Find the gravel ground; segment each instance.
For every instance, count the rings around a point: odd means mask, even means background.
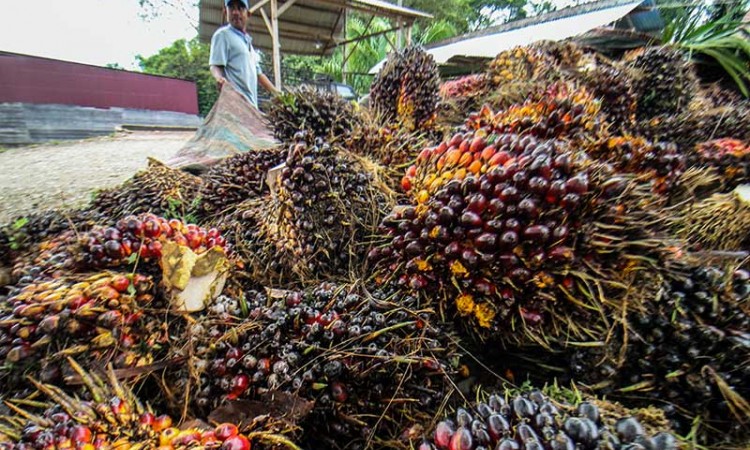
[[[148,156],[164,161],[172,156],[193,136],[194,132],[147,132],[139,131],[80,141],[15,148],[0,151],[0,225],[32,211],[66,206],[70,207],[85,204],[96,189],[118,185],[146,166]]]

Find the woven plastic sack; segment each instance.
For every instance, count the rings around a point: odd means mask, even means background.
[[[237,154],[271,147],[276,144],[265,116],[234,88],[227,84],[222,88],[219,98],[194,137],[167,162],[170,167],[182,169],[190,172],[197,173],[204,171],[212,164],[224,158]]]

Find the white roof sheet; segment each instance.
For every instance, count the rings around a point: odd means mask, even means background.
[[[518,46],[528,45],[541,40],[562,40],[585,33],[593,29],[616,21],[638,6],[643,0],[610,0],[601,2],[590,3],[558,11],[533,18],[512,22],[463,37],[459,40],[453,39],[444,44],[438,43],[427,48],[427,52],[433,56],[438,64],[442,64],[455,56],[480,57],[493,58],[502,51]],[[370,70],[371,75],[377,73],[385,62],[384,59]]]

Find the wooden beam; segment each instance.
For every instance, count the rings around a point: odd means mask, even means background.
[[[289,8],[295,4],[297,0],[288,0],[280,9],[279,7],[278,15],[280,16],[284,14]]]
[[[256,11],[260,9],[265,5],[269,3],[270,0],[261,0],[256,4],[252,6],[248,9],[248,15],[251,15]]]
[[[264,9],[260,9],[261,14],[267,28],[268,32],[271,37],[273,42],[273,35],[274,37],[273,29],[272,25]]]
[[[280,52],[279,29],[279,23],[278,0],[271,0],[271,16],[272,30],[273,52],[273,61],[275,81],[275,85],[278,90],[282,89],[281,78],[281,59]]]
[[[360,42],[369,38],[382,35],[396,31],[399,28],[391,28],[391,29],[375,32],[365,35],[364,35],[344,41],[340,42],[335,42],[334,45],[329,46],[326,48],[330,48],[342,45],[344,45],[356,42]]]

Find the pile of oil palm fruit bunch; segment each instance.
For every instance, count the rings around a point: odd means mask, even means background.
[[[100,191],[89,204],[78,209],[33,212],[0,228],[0,449],[187,449],[604,450],[741,449],[750,448],[750,166],[750,102],[737,93],[702,81],[686,53],[670,47],[651,47],[614,57],[568,42],[543,42],[503,51],[480,72],[441,84],[437,66],[427,51],[415,46],[390,55],[370,88],[370,105],[357,105],[311,89],[292,90],[273,100],[268,119],[279,142],[275,147],[232,155],[195,177],[154,161],[120,186]]]
[[[358,117],[353,112],[354,108],[352,103],[348,102],[333,92],[324,92],[308,87],[302,87],[286,92],[274,97],[269,108],[268,119],[272,125],[275,138],[281,141],[290,141],[299,131],[308,131],[312,136],[342,138],[348,134],[356,124]]]

